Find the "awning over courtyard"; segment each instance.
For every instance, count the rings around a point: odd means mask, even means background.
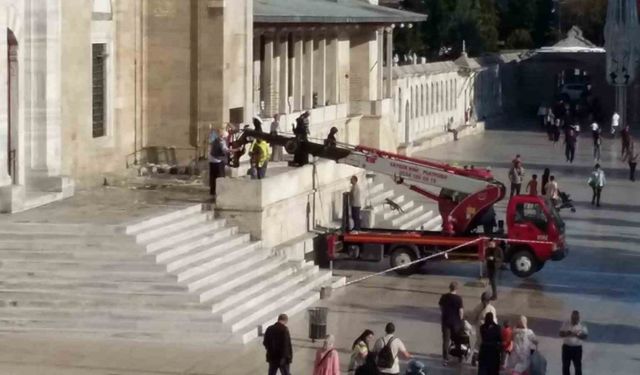
[[[330,24],[345,23],[386,23],[421,22],[427,20],[427,15],[425,15],[371,4],[366,0],[254,0],[254,23],[326,23]]]

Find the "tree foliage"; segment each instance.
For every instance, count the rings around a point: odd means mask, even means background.
[[[459,56],[464,40],[470,55],[477,55],[496,51],[500,48],[535,48],[552,44],[562,37],[559,33],[559,24],[564,33],[573,25],[579,26],[584,32],[585,37],[597,44],[603,44],[603,31],[606,15],[607,0],[563,0],[559,2],[552,0],[401,0],[400,5],[404,9],[429,15],[427,21],[416,25],[411,29],[399,29],[396,33],[396,51],[400,54],[415,54],[426,57],[431,61],[451,58]],[[557,9],[559,3],[561,8]]]

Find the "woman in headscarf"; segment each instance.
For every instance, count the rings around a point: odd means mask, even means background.
[[[373,341],[374,335],[373,331],[366,329],[354,342],[352,346],[352,352],[349,365],[348,370],[349,375],[355,374],[356,369],[364,365],[368,354],[370,350],[370,345]]]
[[[482,338],[479,354],[478,375],[499,375],[500,369],[500,362],[502,345],[501,344],[501,328],[496,324],[493,312],[487,312],[484,318],[484,322],[480,328],[481,340]]]
[[[335,338],[333,335],[329,335],[324,338],[323,346],[317,350],[313,375],[340,375],[339,357],[338,353],[334,347],[335,343]]]
[[[507,369],[511,371],[510,375],[521,375],[526,374],[530,366],[530,360],[532,351],[536,348],[538,341],[533,331],[527,327],[527,318],[524,316],[520,316],[519,320],[513,332],[513,349],[508,358],[507,363]]]

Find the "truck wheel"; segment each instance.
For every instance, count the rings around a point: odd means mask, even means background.
[[[390,261],[391,267],[395,267],[407,264],[417,259],[414,252],[406,248],[397,248],[391,253]],[[418,268],[417,265],[411,265],[404,268],[397,269],[395,272],[400,275],[407,276],[412,274],[416,272]]]
[[[530,276],[539,270],[538,260],[533,256],[531,252],[526,250],[520,250],[515,253],[510,257],[510,261],[511,271],[517,276],[521,278],[525,278]]]
[[[286,142],[285,147],[284,147],[287,153],[292,154],[294,154],[297,150],[299,146],[299,141],[298,143],[297,139],[293,139]]]

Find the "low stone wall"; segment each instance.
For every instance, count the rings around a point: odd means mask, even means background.
[[[452,132],[441,133],[433,136],[417,140],[406,146],[399,148],[399,153],[401,154],[410,156],[436,146],[455,141],[455,138],[459,139],[463,137],[484,133],[485,127],[485,122],[478,122],[474,125],[470,125],[457,129],[457,136]]]
[[[303,237],[317,225],[326,226],[333,225],[339,218],[342,205],[342,193],[349,190],[349,180],[352,175],[357,175],[364,184],[364,170],[329,161],[321,160],[312,165],[307,165],[300,168],[280,168],[280,171],[261,180],[252,180],[247,177],[228,178],[218,180],[218,193],[216,209],[217,214],[250,233],[253,239],[261,240],[266,247],[273,247]]]

